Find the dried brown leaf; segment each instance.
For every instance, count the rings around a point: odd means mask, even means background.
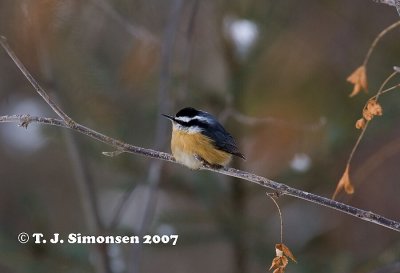
[[[269,270],[274,269],[273,273],[280,272],[284,273],[289,261],[287,257],[288,257],[295,262],[297,262],[290,250],[287,246],[282,243],[280,244],[276,244],[275,247],[276,252],[276,256],[272,261],[272,263],[269,269]]]
[[[360,119],[356,121],[355,127],[358,129],[363,129],[365,126],[366,122],[364,118],[360,118]]]
[[[287,257],[283,256],[280,260],[281,260],[281,267],[285,268],[288,264],[289,261]]]
[[[272,263],[269,269],[270,270],[274,268],[276,268],[280,266],[280,257],[275,257],[272,261]]]
[[[284,273],[285,271],[284,272],[285,268],[279,267],[280,268],[276,268],[273,272],[274,273]]]
[[[277,272],[284,272],[285,269],[288,263],[288,259],[284,256],[281,257],[275,257],[273,260],[271,267],[270,266],[269,270],[274,269],[276,269],[272,272],[276,272],[276,270],[282,270]]]
[[[373,117],[372,113],[371,112],[366,109],[368,108],[364,108],[363,111],[363,118],[368,121],[370,121]]]
[[[353,194],[354,192],[354,188],[350,181],[349,170],[350,165],[347,165],[345,170],[341,178],[338,183],[335,191],[332,197],[332,199],[335,199],[338,193],[339,193],[344,189],[347,194]]]
[[[375,116],[380,116],[383,114],[383,110],[381,106],[375,99],[370,99],[372,100],[369,100],[363,110],[363,115],[364,119],[369,121],[370,120]]]
[[[353,84],[354,85],[352,93],[348,96],[352,97],[356,95],[362,90],[366,91],[367,93],[368,87],[367,80],[366,67],[363,65],[359,67],[347,78],[347,81]]]
[[[376,116],[380,116],[384,113],[383,112],[381,105],[375,100],[369,100],[367,104],[367,111],[369,111],[372,115]]]
[[[294,256],[288,247],[282,243],[283,244],[280,244],[282,248],[282,250],[285,256],[289,257],[291,260],[297,263],[297,262]]]

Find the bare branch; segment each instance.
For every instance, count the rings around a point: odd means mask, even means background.
[[[367,211],[338,202],[331,199],[300,190],[248,172],[232,168],[213,169],[208,167],[202,167],[201,169],[222,174],[251,182],[275,191],[280,195],[288,195],[314,203],[323,206],[331,208],[358,218],[365,221],[377,224],[390,229],[400,232],[400,222],[386,218],[373,212]],[[88,136],[111,146],[117,149],[121,149],[128,153],[136,154],[175,163],[177,163],[171,154],[166,153],[131,145],[107,136],[77,123],[73,128],[69,127],[62,120],[50,118],[39,117],[27,115],[14,115],[10,116],[0,116],[0,122],[12,122],[22,124],[22,123],[29,124],[33,122],[68,128]]]
[[[374,40],[369,49],[363,62],[363,66],[367,66],[367,64],[372,53],[376,46],[383,36],[385,36],[387,33],[395,28],[400,26],[400,21],[396,21],[398,22],[394,23],[386,28],[378,34],[378,35]],[[399,14],[400,16],[400,11]]]
[[[266,194],[274,203],[278,211],[279,216],[280,220],[280,243],[283,244],[283,219],[281,210],[277,202],[274,198],[274,197],[278,197],[280,196],[274,193],[270,194],[271,193],[266,193]]]
[[[7,40],[4,36],[0,36],[0,43],[7,53],[11,58],[27,79],[39,94],[53,110],[69,127],[73,127],[73,120],[66,114],[62,111],[58,105],[54,102],[33,77],[22,63],[17,57],[13,51],[9,46],[7,42]]]

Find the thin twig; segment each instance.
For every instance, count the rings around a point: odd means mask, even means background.
[[[382,95],[388,92],[395,90],[395,89],[400,87],[400,84],[396,84],[398,85],[395,85],[386,89],[382,90],[379,95]],[[378,94],[375,95],[370,98],[370,100],[372,99],[376,99]]]
[[[248,181],[273,190],[277,192],[281,195],[289,195],[301,199],[345,213],[365,221],[380,225],[387,228],[400,232],[400,222],[393,220],[387,218],[372,212],[353,207],[340,202],[291,187],[257,175],[255,174],[232,168],[213,169],[208,167],[202,167],[201,170],[205,170],[226,175]],[[76,122],[74,128],[69,127],[61,120],[52,118],[48,118],[26,115],[12,115],[10,116],[0,116],[0,122],[13,122],[25,127],[34,122],[68,128],[76,131],[113,147],[117,149],[121,149],[128,153],[136,154],[170,162],[177,163],[171,154],[144,148],[128,144],[107,136],[77,123]]]
[[[346,167],[347,166],[349,166],[358,147],[360,143],[371,120],[367,120],[364,126],[361,130],[362,130],[353,148],[347,161]],[[382,84],[378,91],[376,95],[371,98],[371,99],[374,98],[377,102],[378,100],[380,95],[383,94],[383,89],[388,82],[399,72],[395,71],[388,77],[385,80]],[[365,108],[370,100],[370,98],[365,105],[364,108]],[[391,90],[393,89],[389,88],[385,90]]]
[[[267,193],[267,196],[273,201],[277,208],[279,214],[280,222],[280,243],[283,244],[283,219],[281,211],[279,206],[277,202],[274,198],[273,195],[275,194],[271,194]]]
[[[365,121],[365,122],[361,128],[361,132],[358,137],[356,142],[352,149],[347,161],[345,169],[345,173],[348,173],[350,169],[350,165],[354,156],[355,153],[358,148],[361,141],[364,136],[369,124],[371,120],[372,119],[365,119],[363,116],[362,120]],[[372,100],[378,101],[379,97],[383,94],[392,90],[396,88],[398,85],[393,86],[384,90],[385,85],[398,73],[396,70],[390,76],[385,79],[385,80],[381,85],[376,95],[375,95],[369,99],[368,99],[363,108],[363,112],[366,110],[369,103]],[[341,181],[339,181],[335,190],[333,194],[332,199],[335,199],[337,195],[341,192],[343,185],[342,187]]]
[[[72,119],[65,113],[61,110],[59,106],[54,102],[33,77],[22,63],[17,57],[13,51],[9,46],[5,37],[0,35],[0,43],[7,53],[11,58],[23,74],[35,89],[37,92],[53,110],[68,126],[69,127],[73,127],[74,124]]]
[[[400,21],[397,22],[389,26],[382,31],[380,32],[371,45],[363,62],[363,66],[367,66],[367,64],[371,55],[377,44],[384,35],[385,35],[391,30],[399,26],[400,26]]]
[[[374,97],[377,102],[379,98],[379,96],[383,93],[383,89],[386,84],[397,74],[400,72],[395,71],[386,79],[385,80],[382,84],[376,95]]]

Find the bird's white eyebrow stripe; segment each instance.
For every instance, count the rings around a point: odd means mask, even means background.
[[[186,122],[190,122],[188,121],[192,120],[192,118],[186,117],[175,117],[175,119],[181,121]]]
[[[201,121],[209,121],[210,119],[206,117],[198,116],[193,119],[195,119]]]
[[[188,122],[192,120],[205,121],[209,121],[209,118],[200,116],[191,117],[193,118],[182,116],[184,117],[175,117],[175,119],[180,121],[187,122]]]

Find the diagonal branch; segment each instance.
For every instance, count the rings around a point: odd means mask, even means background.
[[[254,183],[266,188],[274,190],[280,195],[288,195],[314,203],[323,206],[331,208],[358,218],[362,220],[377,224],[390,229],[400,232],[400,222],[386,218],[373,212],[367,211],[338,202],[331,199],[300,190],[274,181],[255,174],[232,168],[215,169],[207,167],[203,167],[200,169],[210,171],[234,177]],[[77,123],[72,128],[66,125],[64,121],[57,119],[25,115],[14,115],[10,116],[0,116],[0,123],[9,122],[19,123],[21,126],[26,127],[32,122],[68,128],[88,136],[125,152],[140,155],[170,162],[177,163],[171,154],[166,153],[131,145],[107,136]]]
[[[21,71],[23,74],[35,89],[38,93],[46,102],[52,109],[69,127],[73,127],[73,120],[64,112],[61,109],[50,97],[39,84],[29,72],[24,65],[18,58],[13,51],[9,46],[5,37],[0,35],[0,43],[10,57]]]
[[[38,92],[52,108],[63,120],[25,115],[0,116],[0,123],[9,122],[17,123],[26,128],[29,124],[33,122],[69,128],[113,147],[124,152],[137,154],[156,159],[177,163],[171,154],[161,152],[132,145],[110,137],[75,122],[66,115],[49,97],[18,59],[8,45],[4,37],[0,35],[0,43]],[[314,203],[323,206],[331,208],[358,218],[362,220],[377,224],[396,231],[400,232],[400,222],[386,218],[378,214],[360,209],[317,195],[300,190],[248,172],[232,168],[215,169],[207,167],[203,167],[200,169],[210,171],[226,175],[255,183],[263,187],[274,190],[280,195],[288,195]]]

